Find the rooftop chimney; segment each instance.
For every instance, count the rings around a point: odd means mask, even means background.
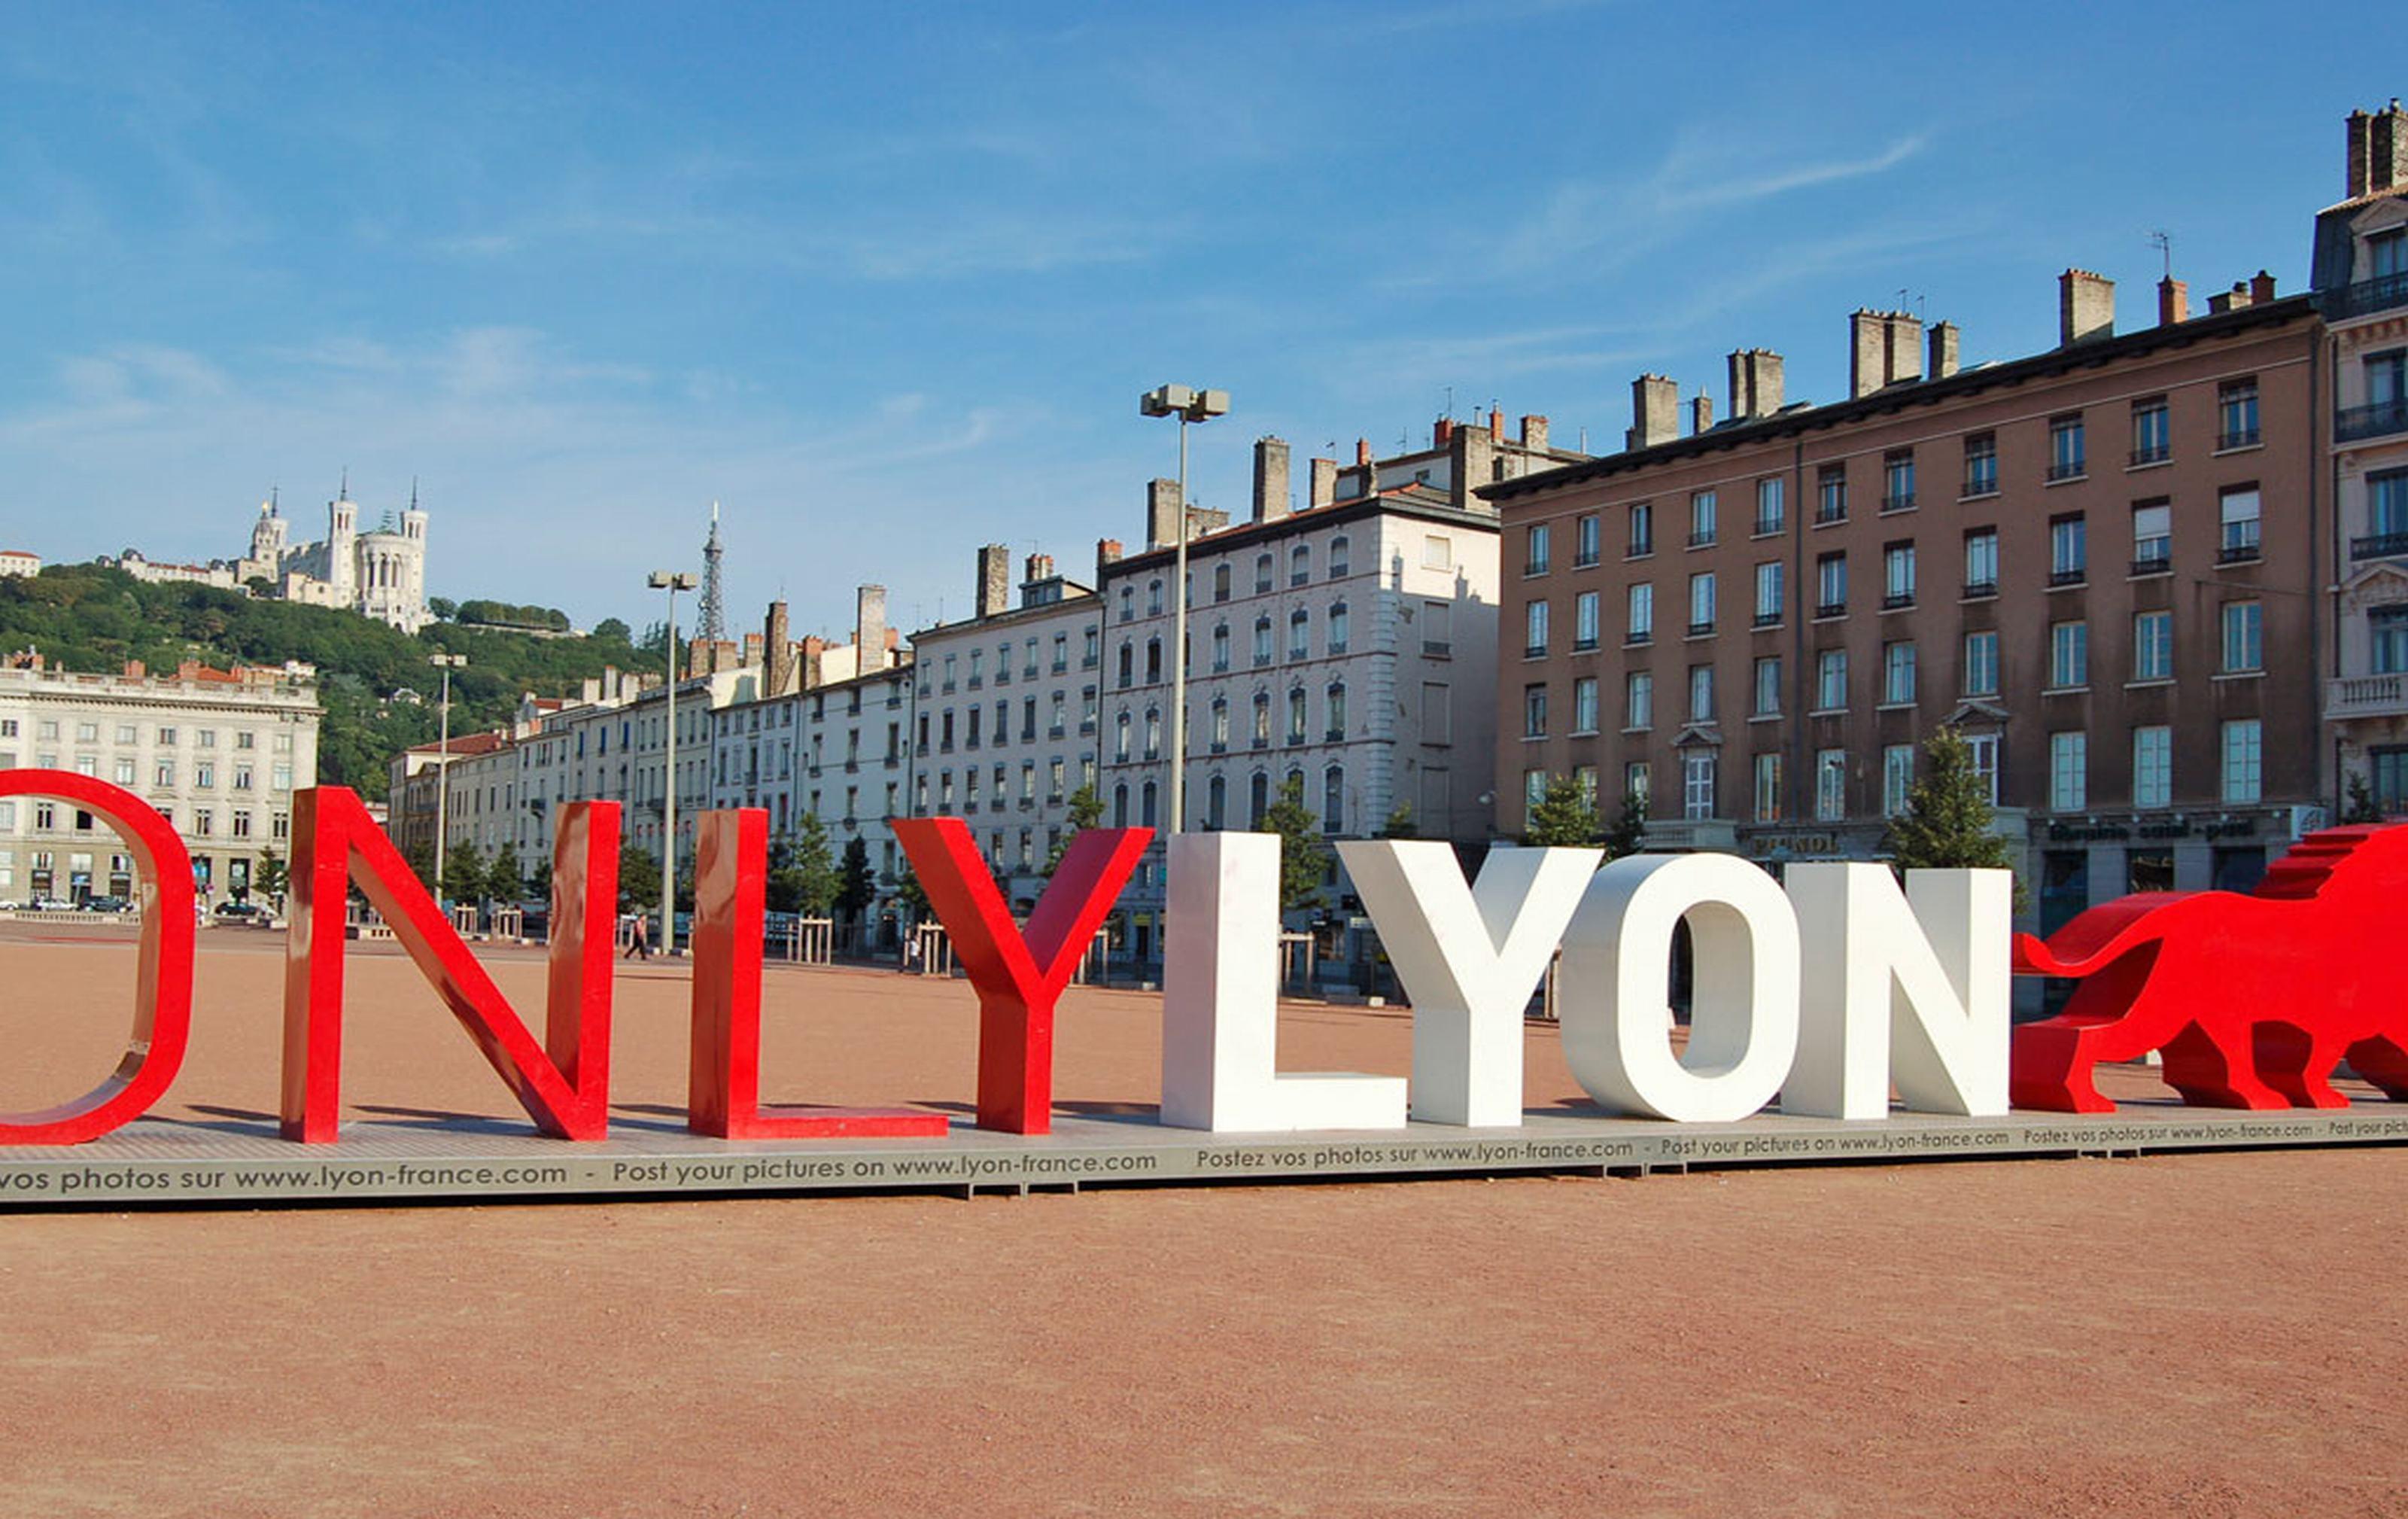
[[[1493,406],[1489,417],[1489,430],[1492,441],[1502,441],[1504,437],[1502,423],[1503,419],[1501,409]]]
[[[1315,457],[1309,462],[1309,505],[1315,508],[1331,504],[1334,499],[1339,463],[1334,459]]]
[[[1358,439],[1355,462],[1357,467],[1369,466],[1373,461],[1368,439]]]
[[[2252,291],[2247,282],[2236,282],[2229,290],[2211,296],[2208,305],[2213,315],[2248,308],[2253,302]]]
[[[1180,484],[1174,480],[1156,478],[1148,484],[1147,543],[1149,548],[1171,546],[1177,540],[1181,516]]]
[[[1255,441],[1254,455],[1252,520],[1258,524],[1287,514],[1290,508],[1290,451],[1288,443],[1275,436],[1266,436]]]
[[[867,674],[887,667],[889,650],[885,624],[885,586],[865,584],[858,588],[855,639],[857,657],[856,673]]]
[[[765,619],[764,637],[766,658],[765,680],[766,695],[783,695],[790,689],[795,669],[794,653],[790,633],[787,604],[781,600],[769,602]]]
[[[1106,568],[1119,561],[1124,555],[1124,545],[1120,540],[1106,538],[1097,540],[1096,554],[1096,580],[1100,585]]]
[[[1922,378],[1922,346],[1923,326],[1921,318],[1912,313],[1900,311],[1885,313],[1885,352],[1884,383],[1889,384],[1916,381]]]
[[[1690,406],[1690,430],[1692,435],[1702,435],[1713,427],[1713,404],[1709,395],[1701,391],[1692,400]]]
[[[2276,299],[2276,282],[2270,272],[2261,269],[2248,282],[2252,305],[2269,303]]]
[[[997,543],[984,545],[977,550],[977,578],[974,599],[974,615],[982,619],[999,615],[1009,609],[1009,546]]]
[[[2353,200],[2367,195],[2369,184],[2371,127],[2372,119],[2368,112],[2354,109],[2345,120],[2345,175],[2344,200]]]
[[[2113,337],[2114,316],[2114,282],[2091,271],[2070,268],[2060,275],[2060,346],[2066,346]]]
[[[1632,381],[1633,424],[1626,435],[1626,448],[1633,449],[1651,447],[1672,440],[1678,433],[1679,386],[1670,378],[1653,374],[1643,374]]]
[[[1035,584],[1048,581],[1055,577],[1055,562],[1052,556],[1040,553],[1031,553],[1025,561],[1025,583]]]
[[[1959,329],[1952,322],[1943,321],[1931,325],[1928,331],[1928,361],[1926,371],[1928,378],[1939,379],[1954,375],[1959,369]]]
[[[1520,442],[1526,451],[1544,452],[1549,449],[1549,420],[1545,415],[1529,414],[1520,418]]]
[[[1455,425],[1451,418],[1441,418],[1437,420],[1433,428],[1433,449],[1444,449],[1448,447],[1452,440]]]
[[[1750,420],[1768,417],[1782,410],[1784,393],[1784,361],[1780,354],[1759,349],[1745,349],[1728,354],[1729,415],[1735,420]]]
[[[1887,330],[1881,314],[1862,309],[1851,313],[1850,394],[1852,398],[1863,397],[1879,388],[1883,383]]]
[[[2367,194],[2408,186],[2408,110],[2403,110],[2400,98],[2392,97],[2385,110],[2372,118],[2369,128],[2367,153]]]
[[[2158,324],[2162,326],[2177,325],[2186,320],[2188,315],[2188,298],[2186,282],[2169,277],[2160,280],[2158,286]]]

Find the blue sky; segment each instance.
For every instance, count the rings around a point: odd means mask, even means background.
[[[2314,211],[2339,196],[2342,116],[2408,90],[2408,14],[2387,7],[1746,6],[1411,1],[1393,5],[1048,6],[23,5],[0,52],[0,269],[14,359],[0,374],[0,540],[64,559],[136,545],[156,558],[234,554],[268,487],[310,529],[346,466],[366,516],[403,504],[414,475],[434,518],[433,589],[650,620],[643,571],[695,562],[710,500],[724,502],[735,623],[782,591],[800,629],[846,627],[855,582],[883,581],[905,626],[967,611],[975,545],[996,540],[1085,566],[1097,536],[1139,537],[1144,480],[1175,466],[1174,428],[1138,416],[1136,396],[1166,379],[1229,388],[1237,411],[1194,434],[1196,499],[1242,510],[1252,438],[1275,431],[1306,454],[1423,441],[1442,410],[1548,413],[1560,441],[1619,440],[1634,373],[1662,370],[1724,402],[1722,354],[1745,345],[1784,352],[1793,400],[1843,392],[1847,311],[1899,301],[1961,324],[1968,363],[2053,344],[2056,271],[2075,263],[2117,278],[2127,325],[2151,319],[2161,227],[2197,299],[2263,267],[2300,287]]]

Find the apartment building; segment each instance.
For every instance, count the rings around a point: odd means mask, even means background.
[[[191,854],[194,882],[205,901],[246,899],[264,850],[288,856],[292,792],[315,784],[320,720],[314,671],[304,665],[218,671],[186,660],[175,673],[152,674],[134,661],[115,675],[52,669],[36,654],[0,667],[0,770],[22,766],[66,771],[109,782],[133,792],[170,820]],[[132,858],[94,816],[49,798],[0,798],[0,899],[132,897],[136,889]]]
[[[2026,864],[2042,926],[2131,890],[2248,885],[2298,834],[2321,822],[2315,688],[2325,573],[2317,315],[2308,297],[2279,298],[2262,272],[2191,313],[2180,281],[2160,285],[2155,322],[2118,332],[2112,282],[2071,269],[2059,281],[2060,344],[2044,354],[1962,369],[1957,329],[1895,311],[1853,314],[1849,398],[1822,406],[1785,402],[1782,357],[1757,349],[1729,355],[1730,416],[1681,430],[1673,383],[1644,375],[1634,385],[1635,422],[1623,453],[1490,487],[1507,541],[1496,826],[1512,835],[1551,774],[1588,779],[1610,807],[1627,791],[1646,802],[1652,847],[1731,849],[1764,861],[1874,857],[1916,774],[1920,745],[1943,723],[1963,731]]]
[[[1102,602],[1093,587],[1060,574],[1051,555],[1028,556],[1014,604],[1008,547],[993,543],[978,550],[973,616],[915,631],[910,640],[917,658],[911,717],[911,812],[962,817],[983,846],[994,875],[1016,911],[1029,911],[1044,889],[1044,869],[1070,826],[1069,803],[1079,788],[1098,784]]]
[[[2345,197],[2316,218],[2313,264],[2316,299],[2328,326],[2333,551],[2338,591],[2332,610],[2333,672],[2324,702],[2329,732],[2328,790],[2346,803],[2357,788],[2386,814],[2408,813],[2408,115],[2396,98],[2381,113],[2355,112],[2346,120]]]
[[[1494,412],[1484,425],[1438,421],[1428,448],[1378,460],[1359,442],[1354,466],[1313,458],[1303,507],[1291,501],[1288,445],[1273,437],[1256,443],[1251,519],[1230,525],[1218,513],[1191,514],[1185,828],[1252,829],[1284,785],[1297,781],[1328,837],[1368,837],[1405,808],[1421,837],[1476,840],[1488,836],[1494,713],[1490,691],[1498,623],[1498,521],[1478,489],[1583,457],[1550,446],[1546,418],[1527,416],[1513,439]],[[1149,486],[1148,547],[1125,557],[1117,542],[1100,544],[1098,578],[1104,605],[1101,782],[1108,823],[1168,826],[1176,484],[1159,480]],[[1158,953],[1162,872],[1159,844],[1127,892],[1126,942],[1140,962]]]

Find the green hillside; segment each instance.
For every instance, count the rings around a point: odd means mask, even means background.
[[[193,585],[148,585],[114,569],[94,565],[57,565],[34,577],[0,579],[0,653],[36,648],[53,665],[85,672],[116,673],[130,658],[168,673],[188,658],[223,669],[236,662],[272,666],[296,659],[317,666],[325,716],[320,746],[320,778],[380,799],[386,791],[386,762],[400,749],[437,738],[438,673],[427,661],[437,652],[464,654],[469,664],[452,674],[453,731],[471,731],[506,723],[523,692],[561,695],[606,668],[652,668],[661,657],[631,646],[624,624],[606,620],[592,637],[549,637],[445,622],[413,636],[351,612],[248,598],[239,592]],[[391,700],[401,689],[420,692],[423,702]]]

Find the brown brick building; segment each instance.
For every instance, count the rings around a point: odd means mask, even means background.
[[[1635,423],[1625,452],[1486,488],[1504,523],[1496,828],[1518,835],[1528,799],[1551,774],[1594,778],[1608,811],[1627,788],[1645,796],[1654,846],[1730,849],[1763,861],[1873,857],[1933,730],[1958,724],[1991,779],[2002,827],[2022,842],[2037,916],[2051,927],[2086,904],[2136,889],[2245,884],[2321,813],[2318,682],[2329,534],[2316,312],[2304,296],[2279,299],[2262,273],[2190,315],[2183,284],[2165,282],[2153,324],[2117,333],[2112,282],[2074,269],[2060,280],[2061,345],[2031,357],[1959,369],[1956,328],[1897,312],[1855,313],[1850,399],[1784,407],[1780,356],[1754,349],[1730,355],[1730,417],[1681,434],[1673,383],[1646,375],[1634,384]]]

